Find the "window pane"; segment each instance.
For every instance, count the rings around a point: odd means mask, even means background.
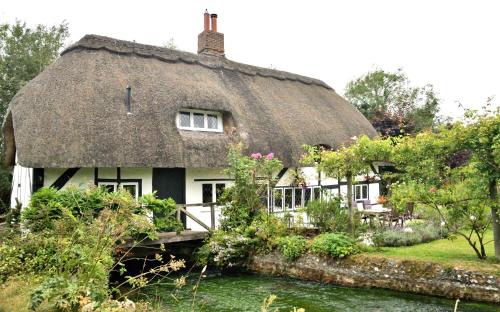
[[[180,112],[180,126],[183,127],[190,127],[190,113],[188,112]]]
[[[218,117],[219,116],[215,115],[208,114],[207,117],[207,127],[210,129],[218,129]]]
[[[362,188],[362,197],[363,199],[367,199],[368,197],[368,187],[367,185],[363,185]]]
[[[356,200],[360,199],[360,192],[361,194],[360,190],[360,186],[358,185],[357,185],[355,187],[355,198]]]
[[[136,185],[122,185],[123,189],[127,191],[131,194],[133,198],[136,198],[137,196],[137,189]]]
[[[274,192],[274,210],[277,211],[282,210],[283,198],[283,194],[282,189],[275,189]]]
[[[320,194],[321,194],[320,190],[322,190],[318,187],[313,189],[314,194],[314,198],[315,200],[319,200],[321,199],[320,196],[321,198]]]
[[[202,184],[202,202],[205,203],[209,203],[213,202],[212,194],[213,190],[212,184]]]
[[[206,115],[199,113],[193,113],[193,123],[195,128],[203,128],[205,127],[204,122],[204,116]]]
[[[115,190],[115,185],[113,184],[100,184],[100,186],[104,188],[107,192],[114,192]]]
[[[218,201],[220,196],[221,196],[225,188],[225,184],[218,184],[220,183],[216,184],[216,201]]]
[[[289,188],[285,189],[285,197],[284,202],[285,200],[285,204],[284,204],[286,209],[292,209],[293,205],[292,207],[293,201],[292,203],[293,197],[293,189]]]
[[[302,204],[302,188],[295,188],[294,193],[295,191],[295,197],[294,201],[295,203],[295,207],[300,207]]]
[[[311,199],[311,188],[305,188],[304,191],[304,206],[307,206],[307,204]]]

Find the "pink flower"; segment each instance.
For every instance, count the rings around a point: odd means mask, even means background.
[[[265,157],[269,160],[272,160],[274,157],[274,153],[270,153]]]
[[[437,188],[433,186],[433,188],[432,186],[429,190],[430,193],[436,193],[437,192]]]
[[[251,156],[251,158],[255,159],[259,159],[262,158],[262,154],[260,153],[252,153]]]

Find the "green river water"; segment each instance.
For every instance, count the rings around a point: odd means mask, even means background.
[[[271,294],[275,294],[278,298],[272,306],[282,312],[288,312],[294,307],[303,308],[308,312],[339,311],[365,312],[392,311],[453,311],[455,302],[447,299],[396,292],[387,290],[343,287],[276,277],[247,274],[236,274],[234,275],[210,275],[201,281],[196,297],[196,311],[259,311],[263,300]],[[154,298],[160,298],[164,309],[168,311],[190,311],[193,298],[192,288],[197,278],[193,276],[188,279],[188,285],[175,295],[179,302],[173,305],[172,286],[165,285],[149,288],[144,298],[154,302]],[[500,311],[500,306],[467,302],[460,302],[458,311],[463,312],[493,312]]]

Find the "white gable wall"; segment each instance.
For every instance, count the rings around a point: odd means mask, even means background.
[[[16,198],[22,205],[22,207],[26,207],[31,199],[33,178],[33,169],[24,167],[17,165],[17,156],[16,159],[16,164],[13,170],[12,190],[10,204],[11,207],[16,207]]]

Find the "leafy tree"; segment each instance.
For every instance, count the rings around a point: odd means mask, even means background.
[[[476,254],[479,259],[484,259],[488,256],[486,254],[485,245],[490,242],[485,241],[485,233],[491,225],[492,218],[488,211],[491,203],[484,192],[485,186],[485,180],[478,177],[478,173],[475,169],[473,165],[466,165],[451,170],[447,179],[446,183],[436,186],[417,180],[413,180],[396,183],[392,186],[392,195],[390,199],[392,204],[398,206],[398,204],[402,206],[409,201],[418,203],[423,209],[427,209],[435,214],[438,222],[451,234],[462,236],[469,244]]]
[[[430,84],[423,87],[415,87],[411,86],[406,74],[400,70],[393,73],[378,69],[347,83],[345,95],[348,100],[359,109],[362,114],[366,117],[383,136],[395,136],[405,133],[416,133],[434,125],[439,108],[439,100]]]
[[[2,124],[9,104],[16,93],[29,81],[39,74],[42,70],[56,59],[60,50],[69,34],[67,24],[64,22],[57,26],[48,27],[43,25],[39,25],[34,28],[30,28],[24,23],[18,21],[13,24],[0,24],[0,124]],[[10,192],[10,172],[5,168],[0,168],[0,175],[2,175],[0,182],[0,213],[2,209],[1,202],[8,204]],[[0,135],[0,149],[3,149],[3,137]]]
[[[500,116],[497,112],[480,115],[469,112],[466,124],[459,122],[447,127],[441,127],[435,132],[426,131],[414,137],[405,137],[394,147],[391,159],[400,171],[398,175],[401,183],[393,186],[392,191],[391,202],[402,206],[408,201],[414,201],[435,211],[450,232],[465,237],[480,259],[486,259],[484,233],[493,224],[496,257],[498,257],[498,244],[500,243],[498,217],[498,202],[497,193],[500,168]]]
[[[389,158],[391,147],[393,143],[389,140],[379,140],[373,141],[365,135],[359,138],[353,137],[354,142],[348,146],[344,146],[339,149],[334,151],[321,149],[317,147],[305,146],[306,152],[302,160],[304,164],[316,166],[318,172],[324,172],[326,176],[335,177],[339,179],[345,178],[347,182],[347,201],[349,221],[349,232],[354,233],[354,224],[353,197],[352,190],[355,177],[362,174],[367,175],[372,169],[373,162],[378,161],[383,161]]]
[[[475,168],[482,179],[486,181],[487,187],[485,193],[489,196],[491,208],[491,214],[494,237],[495,255],[497,259],[500,259],[500,213],[498,205],[498,181],[500,177],[500,108],[493,110],[489,110],[490,103],[488,103],[484,112],[480,114],[474,111],[467,111],[466,117],[469,124],[464,133],[463,145],[472,152],[472,163]]]

